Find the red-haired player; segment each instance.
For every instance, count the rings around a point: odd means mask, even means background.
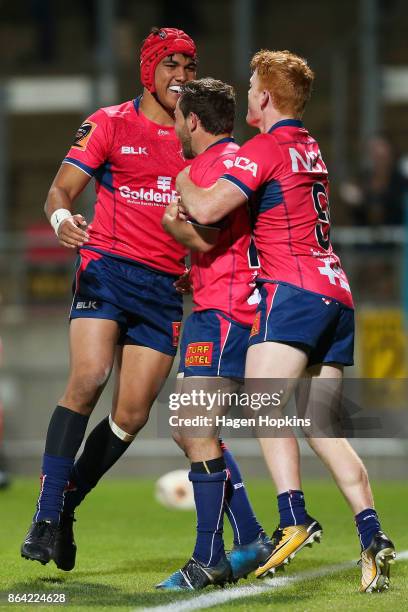
[[[261,265],[259,285],[262,298],[255,317],[248,349],[245,376],[254,389],[259,391],[260,379],[294,380],[304,376],[311,378],[309,403],[324,380],[331,379],[332,397],[325,398],[329,404],[339,392],[344,366],[353,364],[354,310],[348,281],[332,248],[329,232],[328,174],[317,143],[308,133],[301,120],[305,105],[310,96],[314,75],[304,59],[289,52],[262,50],[252,57],[247,122],[261,132],[242,146],[236,155],[234,166],[212,187],[200,190],[183,171],[177,179],[177,185],[188,213],[201,224],[214,223],[255,195],[254,212],[256,216],[254,234]],[[328,467],[354,514],[361,546],[361,591],[386,590],[389,583],[389,563],[395,559],[394,545],[381,530],[366,470],[362,462],[345,438],[315,437],[309,433],[306,441]],[[285,563],[321,533],[321,526],[307,514],[301,485],[298,442],[293,435],[286,437],[261,437],[260,442],[278,492],[280,523],[273,537],[275,548],[269,559],[255,573],[259,577]]]

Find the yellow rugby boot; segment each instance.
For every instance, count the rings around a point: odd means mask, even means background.
[[[382,531],[378,531],[374,536],[369,547],[361,552],[361,558],[359,562],[361,566],[362,574],[360,592],[381,592],[389,589],[390,569],[390,565],[395,562],[396,555],[394,545]]]
[[[316,520],[310,517],[310,519],[306,524],[300,525],[293,525],[282,528],[278,527],[272,535],[273,549],[271,554],[264,563],[255,570],[255,574],[258,579],[269,573],[274,573],[276,569],[289,563],[300,550],[306,546],[312,546],[313,542],[319,542],[323,532],[322,527]]]

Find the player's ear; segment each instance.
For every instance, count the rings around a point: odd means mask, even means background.
[[[188,119],[190,132],[191,131],[195,131],[196,130],[198,126],[199,120],[198,116],[195,113],[191,112],[190,113]]]
[[[261,93],[260,100],[260,104],[262,112],[267,106],[269,102],[269,101],[273,102],[270,92],[266,90],[263,90]]]

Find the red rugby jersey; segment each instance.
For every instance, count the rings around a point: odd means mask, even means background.
[[[191,276],[193,288],[194,310],[199,311],[210,309],[218,309],[237,322],[248,325],[252,325],[257,303],[256,296],[253,295],[259,265],[251,235],[249,217],[246,207],[241,207],[231,213],[221,221],[218,240],[215,246],[208,253],[192,252],[191,259]],[[194,159],[191,165],[190,177],[194,183],[201,187],[208,187],[215,183],[225,170],[233,166],[235,154],[239,148],[232,138],[224,138],[215,143]]]
[[[183,272],[186,249],[166,233],[160,224],[166,207],[177,194],[175,190],[175,177],[186,165],[173,127],[165,126],[152,122],[140,111],[138,99],[115,106],[100,109],[88,118],[78,130],[74,143],[63,162],[74,165],[95,179],[96,193],[95,213],[88,230],[90,237],[87,247],[112,255],[119,256],[136,261],[161,271],[177,275]]]
[[[310,135],[299,120],[280,120],[266,133],[257,135],[242,146],[237,153],[233,167],[220,178],[233,182],[248,198],[256,192],[254,200],[255,225],[254,234],[261,266],[260,278],[288,283],[335,299],[348,306],[353,306],[350,288],[345,274],[330,242],[330,221],[328,187],[328,173],[317,143]]]

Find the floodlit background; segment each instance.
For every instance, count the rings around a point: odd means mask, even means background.
[[[312,0],[308,2],[253,0],[150,1],[138,0],[17,0],[0,2],[0,334],[4,345],[0,375],[3,429],[0,445],[1,460],[11,473],[37,474],[49,416],[63,390],[68,369],[67,322],[74,257],[71,252],[59,247],[42,211],[49,184],[84,117],[98,107],[117,103],[140,94],[139,48],[152,25],[181,27],[196,39],[200,57],[199,76],[213,76],[233,84],[238,91],[239,109],[235,136],[240,143],[253,134],[244,123],[250,56],[260,48],[289,49],[306,57],[317,75],[314,93],[303,120],[318,141],[331,175],[331,213],[334,224],[333,241],[350,279],[358,310],[357,363],[351,374],[358,377],[407,378],[407,344],[403,318],[408,302],[406,227],[408,159],[408,6],[404,0]],[[186,463],[171,440],[156,439],[156,416],[154,410],[151,421],[112,474],[158,474]],[[379,477],[403,477],[408,445],[404,440],[356,441],[372,474]],[[248,473],[265,474],[255,440],[238,440],[232,444]],[[92,218],[93,189],[91,185],[78,201],[78,208]],[[305,450],[304,469],[307,475],[324,475],[324,469]],[[110,390],[108,386],[93,418],[93,424],[110,410]],[[389,410],[396,410],[401,404],[401,387],[395,385],[390,389]]]

